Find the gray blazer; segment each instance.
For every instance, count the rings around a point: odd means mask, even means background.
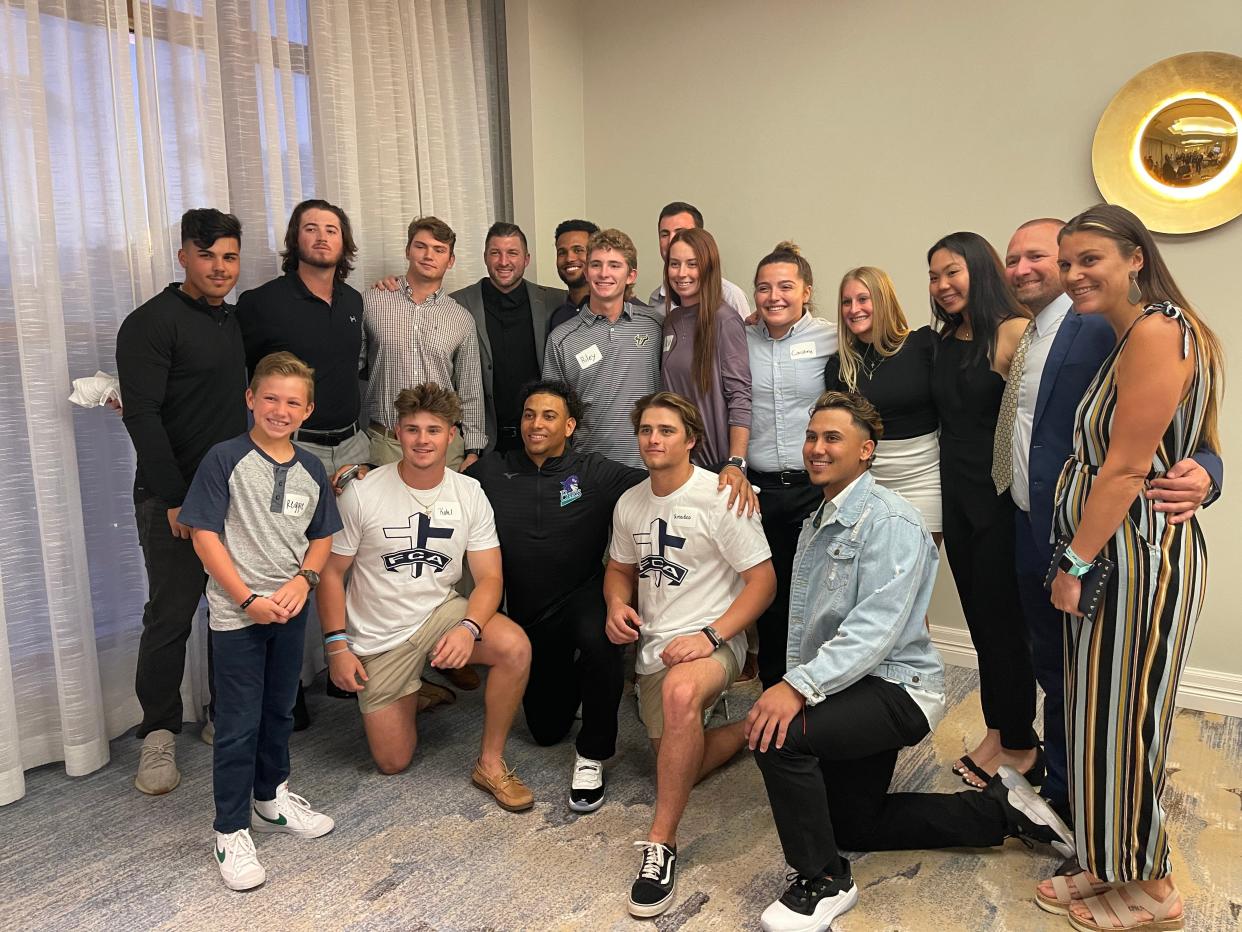
[[[474,319],[479,343],[485,408],[485,419],[488,442],[486,452],[491,452],[495,445],[498,432],[497,428],[492,378],[493,358],[487,327],[481,287],[482,280],[453,293],[451,297],[468,310]],[[542,370],[548,322],[552,314],[568,297],[565,290],[542,286],[529,281],[523,281],[528,291],[538,366]]]

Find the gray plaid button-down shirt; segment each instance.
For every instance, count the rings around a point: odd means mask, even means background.
[[[484,449],[486,441],[479,349],[474,321],[468,311],[439,289],[420,304],[413,299],[407,279],[402,278],[402,288],[394,293],[371,287],[364,294],[363,356],[370,374],[364,404],[368,419],[395,431],[396,415],[393,404],[400,390],[430,381],[453,387],[462,401],[463,443],[466,449]]]

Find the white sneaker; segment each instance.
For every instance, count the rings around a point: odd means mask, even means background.
[[[170,792],[179,784],[181,777],[176,765],[175,752],[175,736],[170,730],[158,729],[149,733],[144,739],[140,754],[139,768],[134,782],[137,789],[148,795],[160,795]]]
[[[586,758],[575,753],[575,761],[571,784],[571,789],[569,806],[571,810],[582,813],[593,812],[601,806],[604,798],[605,786],[602,762]]]
[[[261,833],[287,833],[306,838],[320,837],[332,831],[335,823],[332,818],[314,811],[306,800],[298,795],[289,793],[287,781],[277,788],[275,801],[254,801],[252,816],[252,830]]]
[[[241,891],[255,888],[265,883],[266,873],[258,859],[253,841],[248,830],[242,829],[228,834],[217,833],[214,850],[214,856],[225,884],[232,890]]]

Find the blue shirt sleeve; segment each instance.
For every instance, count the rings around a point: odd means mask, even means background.
[[[316,540],[329,537],[342,529],[343,525],[335,500],[335,494],[326,471],[318,458],[299,449],[299,456],[304,466],[319,486],[319,493],[317,507],[305,532],[307,540]]]
[[[230,501],[229,478],[237,460],[230,450],[232,441],[226,441],[211,448],[200,464],[182,505],[178,521],[190,527],[210,531],[219,534],[223,532]]]

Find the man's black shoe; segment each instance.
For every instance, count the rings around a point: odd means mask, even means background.
[[[1067,858],[1075,854],[1074,834],[1046,800],[1042,798],[1016,769],[1003,764],[983,792],[998,800],[1004,810],[1008,836],[1025,840],[1050,844],[1061,856]]]
[[[829,929],[833,920],[854,906],[858,897],[858,890],[852,879],[848,861],[842,857],[843,872],[835,876],[808,877],[793,871],[787,875],[790,885],[782,896],[765,910],[761,917],[761,928],[766,932],[822,932]]]
[[[633,916],[643,918],[654,917],[666,911],[671,904],[676,884],[676,847],[649,841],[633,843],[645,851],[639,873],[632,886],[628,902],[629,911]]]

